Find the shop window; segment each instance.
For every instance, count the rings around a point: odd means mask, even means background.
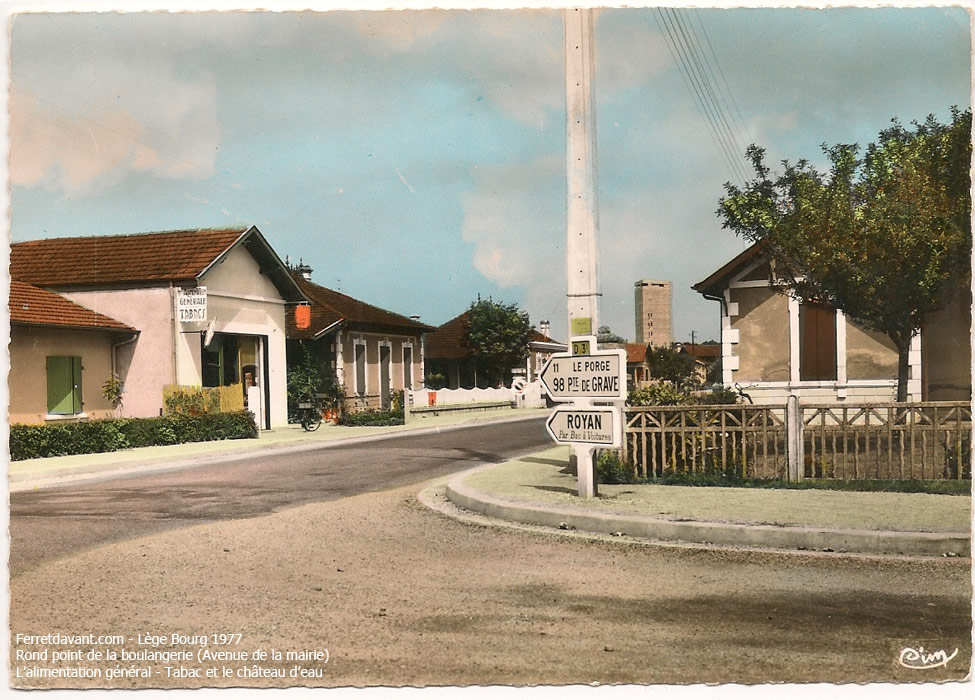
[[[74,415],[82,413],[82,366],[80,357],[72,356],[48,356],[46,368],[47,380],[47,409],[49,415]]]
[[[226,334],[215,334],[209,346],[202,346],[202,384],[207,387],[228,386],[240,383],[241,379],[240,370],[240,340],[237,336]]]
[[[813,303],[802,302],[799,307],[800,381],[835,381],[837,377],[836,370],[837,351],[836,342],[836,311]]]

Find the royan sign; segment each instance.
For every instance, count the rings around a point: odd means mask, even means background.
[[[176,301],[177,309],[177,316],[179,321],[184,323],[193,322],[207,321],[207,288],[203,286],[196,287],[178,288]]]
[[[540,378],[550,397],[556,401],[573,401],[577,399],[597,399],[607,401],[625,401],[626,384],[623,375],[625,364],[625,350],[606,350],[584,355],[572,355],[568,353],[558,353],[551,356],[540,374]]]
[[[597,407],[589,408],[557,407],[546,423],[546,430],[557,443],[582,444],[609,447],[620,447],[621,441],[619,410],[614,407]]]

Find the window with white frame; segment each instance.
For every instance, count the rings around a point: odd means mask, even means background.
[[[355,390],[356,394],[361,396],[366,394],[366,345],[364,340],[357,339],[354,344],[355,382]]]
[[[405,390],[412,390],[413,386],[413,350],[412,346],[408,344],[404,344],[403,349],[403,371],[404,375],[403,386]]]
[[[799,367],[800,381],[837,381],[837,356],[836,311],[811,302],[800,302],[799,307],[799,346],[800,350]]]

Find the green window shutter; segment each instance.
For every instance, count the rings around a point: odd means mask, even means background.
[[[72,399],[73,403],[73,413],[83,413],[82,398],[82,362],[80,356],[72,357],[73,385]]]
[[[49,356],[47,360],[47,399],[48,413],[56,415],[71,415],[81,412],[81,357]]]

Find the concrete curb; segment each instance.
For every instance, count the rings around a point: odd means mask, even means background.
[[[277,445],[252,445],[240,446],[235,450],[228,440],[229,449],[216,452],[206,452],[174,459],[157,458],[151,461],[135,460],[108,465],[94,465],[82,467],[65,466],[52,468],[42,476],[32,472],[8,473],[8,489],[9,493],[57,487],[72,484],[91,483],[113,479],[201,467],[238,459],[250,459],[273,455],[285,455],[340,447],[390,439],[404,435],[419,436],[453,431],[471,427],[531,420],[542,420],[544,415],[503,417],[436,426],[404,429],[369,435],[328,440],[305,440],[298,443],[281,443]]]
[[[580,507],[558,507],[499,498],[470,487],[463,481],[470,475],[497,465],[485,465],[457,474],[447,482],[445,496],[458,507],[490,517],[524,524],[581,530],[599,533],[621,533],[633,537],[658,541],[791,550],[826,551],[871,554],[892,554],[912,556],[947,556],[970,557],[971,536],[963,533],[938,533],[822,528],[664,519],[645,516],[608,513]]]

